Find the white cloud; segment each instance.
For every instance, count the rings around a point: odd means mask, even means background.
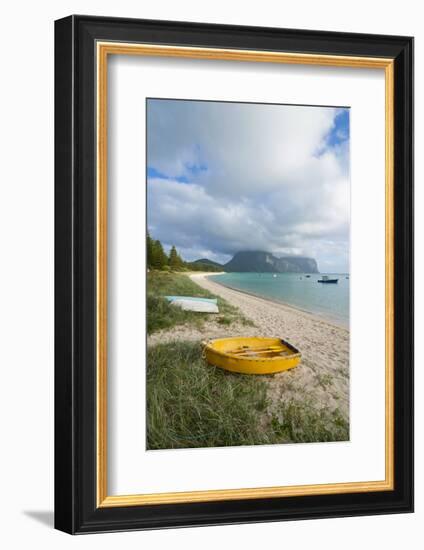
[[[328,269],[346,270],[348,262],[349,204],[348,142],[327,147],[327,137],[334,128],[337,109],[328,108],[178,101],[150,101],[148,111],[148,165],[169,178],[148,178],[148,224],[153,235],[166,243],[175,244],[188,259],[205,256],[215,259],[226,259],[238,250],[265,249],[281,254],[298,253],[314,257]],[[186,178],[191,183],[182,183],[176,179]]]

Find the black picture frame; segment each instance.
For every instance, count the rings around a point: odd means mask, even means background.
[[[242,523],[408,512],[413,511],[413,39],[409,37],[356,34],[300,30],[82,16],[73,15],[55,22],[55,528],[72,534],[172,527]],[[95,44],[98,40],[209,47],[349,56],[389,58],[394,60],[395,77],[394,84],[394,304],[395,318],[394,381],[394,490],[385,491],[224,501],[99,508],[96,503],[96,171]]]

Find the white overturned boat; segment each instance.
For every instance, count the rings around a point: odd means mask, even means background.
[[[181,308],[182,309],[188,311],[200,312],[209,313],[219,313],[216,297],[212,299],[206,298],[183,296],[165,296],[166,299],[171,302],[171,304]]]

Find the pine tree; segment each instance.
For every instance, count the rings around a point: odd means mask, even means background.
[[[154,246],[154,242],[150,235],[148,231],[147,230],[146,248],[147,264],[148,268],[154,267],[153,266]]]
[[[184,261],[178,253],[177,254],[177,262],[180,270],[186,267],[186,265]]]
[[[153,241],[152,268],[156,269],[163,269],[168,263],[168,258],[163,249],[161,242],[158,240]]]
[[[169,265],[171,269],[176,270],[180,268],[180,266],[181,268],[180,259],[176,250],[175,246],[172,246],[169,256]]]

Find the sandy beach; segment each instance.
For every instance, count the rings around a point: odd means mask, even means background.
[[[275,404],[282,400],[296,400],[307,399],[316,406],[339,411],[347,420],[349,415],[349,331],[306,312],[278,303],[225,287],[209,279],[210,274],[196,273],[189,276],[195,283],[240,309],[244,316],[252,321],[255,326],[247,326],[235,324],[225,328],[212,320],[204,325],[200,330],[192,327],[182,326],[173,328],[172,332],[159,332],[149,337],[150,344],[166,340],[193,340],[240,335],[274,336],[284,338],[300,350],[302,354],[301,364],[295,369],[268,377],[269,394]]]

